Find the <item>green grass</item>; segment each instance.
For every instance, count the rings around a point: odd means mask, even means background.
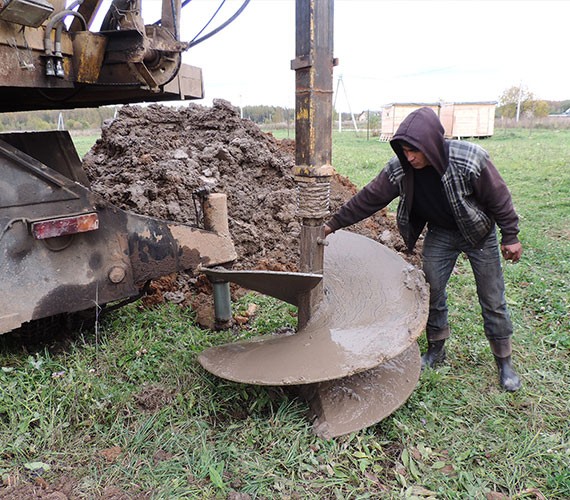
[[[85,155],[91,148],[95,143],[99,136],[83,135],[73,135],[73,141],[76,149],[81,159],[85,156]]]
[[[405,405],[377,425],[328,442],[312,435],[305,406],[283,390],[230,383],[204,372],[197,362],[197,355],[208,346],[296,324],[291,307],[252,293],[233,306],[241,310],[253,301],[259,305],[259,313],[248,330],[213,332],[196,328],[192,311],[173,305],[143,311],[133,304],[104,318],[96,331],[79,331],[70,347],[49,343],[36,350],[26,349],[6,336],[0,340],[0,476],[5,481],[33,482],[39,474],[51,485],[66,477],[74,484],[74,498],[96,498],[112,485],[132,497],[145,491],[153,498],[226,498],[231,491],[247,493],[253,498],[301,498],[328,499],[403,498],[482,499],[493,490],[515,498],[570,499],[570,333],[569,307],[570,131],[502,130],[481,143],[490,153],[509,185],[521,219],[521,238],[525,251],[522,262],[505,266],[507,296],[515,326],[514,359],[525,386],[514,395],[499,390],[494,364],[483,331],[470,267],[461,259],[449,285],[453,338],[449,341],[448,360],[441,368],[424,372],[417,387]],[[374,176],[390,156],[389,145],[347,132],[334,135],[334,166],[361,187]],[[119,456],[105,458],[106,451],[115,448]]]
[[[394,154],[388,142],[381,142],[376,138],[367,139],[366,135],[362,132],[356,133],[352,131],[346,131],[341,133],[335,132],[333,135],[334,140],[333,155],[333,164],[339,172],[351,179],[351,181],[359,187],[362,187],[369,181],[377,175],[379,171],[379,167],[383,166]]]
[[[379,141],[377,137],[367,136],[367,133],[362,131],[356,132],[352,130],[347,130],[340,132],[333,130],[333,164],[340,173],[350,178],[353,183],[361,188],[378,173],[380,168],[385,162],[389,160],[393,153],[388,143]],[[270,131],[276,138],[281,139],[288,137],[287,130]],[[294,130],[290,132],[291,138],[294,138]]]

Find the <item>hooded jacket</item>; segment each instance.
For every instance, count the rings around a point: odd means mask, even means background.
[[[442,123],[432,109],[425,107],[408,114],[389,143],[396,154],[376,177],[343,206],[326,224],[334,231],[360,221],[388,205],[396,197],[400,197],[397,213],[398,228],[409,251],[412,251],[427,222],[417,211],[412,212],[414,182],[412,169],[403,152],[400,141],[404,141],[420,150],[441,177],[442,187],[460,232],[469,243],[476,246],[488,235],[496,223],[502,232],[502,244],[508,245],[518,242],[518,218],[513,205],[511,195],[504,181],[491,161],[487,152],[479,146],[465,141],[445,140]]]

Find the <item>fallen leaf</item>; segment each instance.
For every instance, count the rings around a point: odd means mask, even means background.
[[[122,451],[121,447],[116,446],[114,447],[113,447],[101,450],[99,453],[102,456],[110,463],[111,463],[115,462],[122,452]]]
[[[423,497],[433,497],[437,496],[437,493],[420,486],[412,486],[411,491],[413,495]]]
[[[486,494],[486,499],[489,500],[506,500],[510,499],[510,497],[502,493],[498,492],[490,492]]]
[[[250,317],[254,315],[255,315],[258,309],[258,305],[253,303],[250,303],[245,314],[245,315]]]
[[[237,315],[235,316],[234,317],[234,321],[238,324],[244,324],[248,322],[249,320],[249,318],[245,316]]]
[[[37,483],[42,489],[46,489],[48,488],[48,484],[46,480],[38,476],[38,477],[35,478],[36,485]]]
[[[541,493],[541,491],[535,488],[530,488],[524,490],[520,492],[520,495],[524,495],[533,494],[537,500],[547,500],[545,496]]]
[[[456,472],[453,466],[454,465],[447,465],[443,467],[440,470],[441,473],[451,476],[455,476],[456,474]]]
[[[29,462],[25,464],[24,465],[25,468],[31,471],[38,472],[46,471],[50,470],[51,466],[48,464],[41,462]]]

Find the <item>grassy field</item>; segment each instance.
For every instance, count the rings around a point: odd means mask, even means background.
[[[4,484],[47,486],[70,492],[69,498],[103,498],[122,492],[126,498],[258,498],[332,499],[407,498],[476,499],[489,498],[570,499],[570,284],[570,131],[498,130],[494,137],[481,141],[509,184],[521,219],[521,238],[525,251],[521,263],[505,265],[508,301],[515,326],[514,359],[525,387],[514,395],[499,390],[494,364],[484,335],[469,265],[461,258],[449,286],[452,332],[446,365],[423,373],[416,389],[404,406],[374,427],[327,442],[312,435],[305,405],[277,389],[241,385],[218,379],[201,369],[196,359],[201,349],[237,338],[233,331],[209,332],[195,327],[192,311],[170,304],[154,310],[139,310],[135,304],[112,314],[92,329],[78,332],[73,342],[51,342],[36,349],[25,349],[7,335],[0,339],[0,474]],[[389,145],[348,132],[334,135],[334,166],[361,187],[372,178],[391,155]],[[233,306],[238,309],[257,302],[260,311],[245,335],[255,335],[295,324],[294,308],[252,293]],[[82,155],[95,139],[82,139],[79,149]]]

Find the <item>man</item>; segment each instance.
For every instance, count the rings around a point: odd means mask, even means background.
[[[396,197],[400,197],[397,213],[398,228],[410,252],[427,224],[423,248],[423,270],[430,287],[429,314],[426,329],[428,350],[422,357],[422,367],[432,367],[444,361],[446,355],[444,344],[450,333],[448,318],[446,286],[460,252],[468,256],[475,278],[479,302],[482,310],[485,332],[498,367],[500,384],[508,391],[517,391],[522,385],[512,365],[512,325],[506,305],[504,284],[495,225],[500,228],[502,237],[501,250],[503,257],[515,263],[522,257],[522,246],[518,239],[518,220],[508,188],[484,149],[469,142],[445,139],[442,125],[434,111],[426,107],[413,112],[405,118],[390,143],[396,155],[387,164],[380,174],[353,197],[325,225],[325,235],[360,221],[386,206]]]

